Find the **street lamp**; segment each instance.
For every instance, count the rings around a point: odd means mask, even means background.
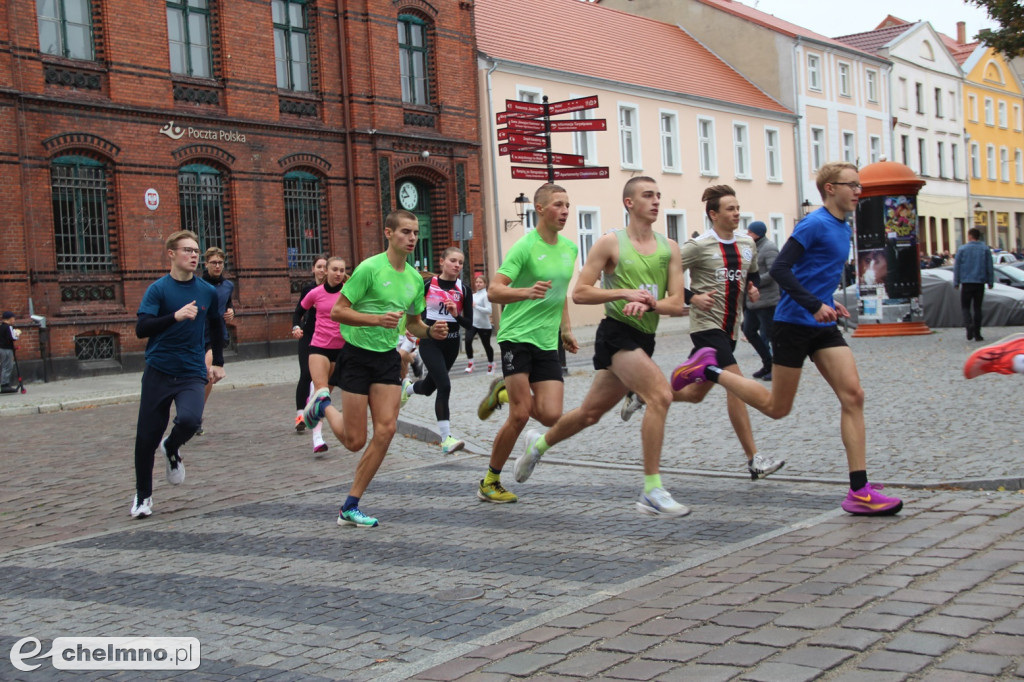
[[[802,214],[805,218],[811,211],[812,205],[809,199],[805,199],[802,204]]]
[[[515,209],[517,220],[504,220],[504,230],[508,231],[513,225],[518,224],[522,225],[530,203],[530,199],[522,192],[514,199]]]

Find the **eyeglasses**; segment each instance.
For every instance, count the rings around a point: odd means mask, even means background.
[[[201,252],[198,248],[188,247],[181,247],[176,250],[186,253],[190,255],[197,255]]]
[[[862,184],[856,181],[850,182],[833,182],[828,184],[839,185],[843,185],[848,187],[855,191],[862,189]]]

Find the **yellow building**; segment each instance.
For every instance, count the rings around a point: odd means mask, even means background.
[[[985,240],[992,248],[1019,249],[1024,245],[1024,129],[1022,121],[1024,106],[1024,90],[1020,77],[1004,56],[988,47],[979,44],[965,56],[962,66],[964,73],[964,122],[968,144],[969,188],[968,203],[973,225],[982,229]]]

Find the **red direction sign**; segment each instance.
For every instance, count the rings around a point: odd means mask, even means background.
[[[553,176],[555,180],[580,179],[605,179],[609,177],[609,167],[590,167],[588,168],[575,168],[553,169]],[[512,178],[521,179],[547,181],[549,176],[549,169],[518,166],[511,166]]]
[[[500,144],[498,147],[500,156],[505,156],[517,152],[527,152],[540,149],[545,149],[547,144],[533,145]]]
[[[581,98],[552,103],[548,104],[548,115],[555,115],[590,109],[598,107],[598,96],[589,96]]]
[[[523,146],[542,147],[548,145],[548,139],[544,137],[511,133],[509,133],[505,136],[510,144]],[[499,138],[502,138],[501,134],[505,130],[498,130]]]
[[[510,156],[510,161],[518,163],[525,163],[548,164],[548,154],[544,152],[534,151],[511,151]],[[579,155],[556,153],[552,153],[550,162],[557,165],[578,166],[584,166],[584,157]]]
[[[531,118],[510,118],[507,122],[507,128],[519,131],[542,132],[546,131],[546,125],[544,121]]]
[[[544,115],[545,111],[545,104],[529,102],[508,99],[506,102],[506,111],[510,113],[522,114],[526,114],[534,116]]]
[[[606,119],[581,119],[577,120],[563,120],[550,122],[550,132],[570,132],[593,131],[605,131],[607,128]]]

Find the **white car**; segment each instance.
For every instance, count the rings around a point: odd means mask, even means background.
[[[1018,261],[1012,253],[1004,251],[999,252],[993,252],[992,256],[993,258],[993,263],[996,265],[1014,263]]]

